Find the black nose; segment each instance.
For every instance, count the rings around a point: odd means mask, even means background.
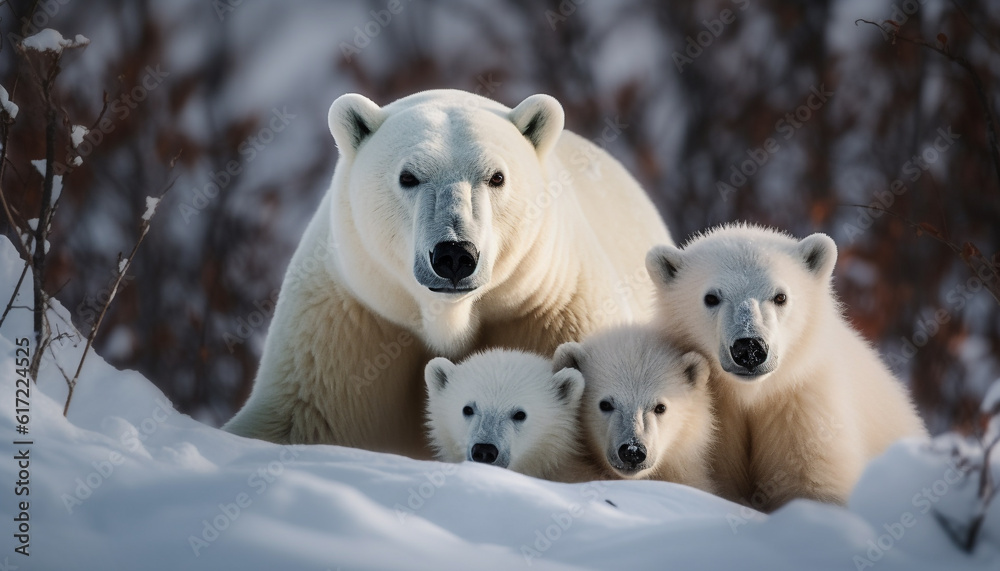
[[[493,464],[496,460],[498,456],[498,450],[494,445],[485,443],[475,443],[472,448],[472,460],[480,463]]]
[[[646,457],[646,450],[644,445],[636,443],[626,443],[621,446],[618,451],[618,455],[621,460],[627,464],[634,465],[642,463]]]
[[[453,286],[457,287],[458,282],[472,274],[478,264],[479,253],[476,247],[470,242],[456,242],[451,241],[437,243],[430,255],[431,266],[437,275],[452,282]]]
[[[730,352],[733,360],[736,364],[749,370],[753,370],[767,359],[768,353],[768,348],[763,339],[755,338],[740,338],[735,341],[730,349]]]

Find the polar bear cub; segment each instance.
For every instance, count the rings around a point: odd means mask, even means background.
[[[709,461],[715,433],[711,395],[708,388],[709,365],[704,357],[695,352],[684,352],[667,343],[651,328],[639,326],[622,326],[597,333],[580,343],[568,342],[558,348],[553,358],[555,369],[575,368],[582,372],[585,383],[579,417],[585,450],[594,464],[601,466],[603,479],[654,479],[680,483],[712,492],[713,488],[709,474]]]
[[[712,372],[710,380],[720,427],[719,446],[713,460],[713,478],[722,496],[769,512],[796,497],[844,504],[868,460],[882,453],[894,441],[908,435],[923,436],[927,433],[902,384],[890,373],[877,354],[843,317],[830,282],[838,251],[833,240],[825,234],[814,234],[800,240],[770,229],[742,224],[721,226],[693,238],[681,249],[668,245],[654,247],[647,256],[647,268],[658,288],[657,324],[670,340],[686,350],[696,350],[708,357]]]
[[[457,365],[444,357],[433,358],[425,367],[425,379],[428,393],[427,420],[431,444],[439,460],[450,462],[472,461],[503,467],[535,477],[565,481],[580,481],[571,475],[578,472],[578,458],[576,417],[585,382],[579,370],[568,368],[553,372],[552,361],[539,355],[515,350],[494,349],[474,354]]]

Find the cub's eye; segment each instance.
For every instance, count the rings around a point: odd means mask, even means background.
[[[704,298],[704,302],[706,306],[711,307],[717,306],[720,302],[719,296],[712,294],[706,294]]]
[[[403,170],[399,177],[399,183],[402,187],[407,188],[411,188],[416,186],[420,184],[420,182],[415,175],[408,171]]]
[[[499,187],[503,185],[505,181],[505,177],[503,173],[499,171],[496,171],[489,180],[489,185],[492,187]]]
[[[613,411],[614,409],[613,405],[608,401],[607,400],[603,400],[599,402],[599,407],[601,411],[608,412]]]
[[[526,413],[523,411],[519,410],[512,415],[512,420],[520,422],[520,421],[524,421],[526,418]]]
[[[779,293],[773,298],[773,302],[777,305],[784,305],[787,301],[787,297],[784,293]]]
[[[664,414],[666,411],[666,405],[662,404],[658,404],[654,407],[653,412],[658,415]]]
[[[466,406],[462,409],[463,415],[467,416],[471,416],[475,413],[474,412],[471,406]]]

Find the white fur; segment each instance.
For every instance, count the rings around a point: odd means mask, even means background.
[[[699,351],[709,357],[720,427],[719,445],[713,464],[714,478],[723,496],[765,510],[773,510],[791,499],[800,497],[844,504],[866,463],[902,436],[927,434],[902,384],[892,376],[875,351],[853,330],[843,316],[830,282],[837,255],[836,244],[825,234],[814,234],[800,241],[771,229],[745,225],[726,225],[695,237],[681,249],[666,245],[651,249],[646,263],[658,286],[657,323],[665,335],[684,348]],[[751,370],[737,364],[733,344],[739,338],[759,338],[768,346],[767,359]],[[706,295],[717,296],[718,306],[707,306]]]
[[[340,153],[333,180],[289,265],[251,396],[225,428],[233,433],[280,442],[331,443],[426,457],[431,453],[420,429],[425,393],[420,373],[424,362],[438,354],[457,359],[486,347],[507,347],[549,354],[563,341],[579,338],[603,326],[629,320],[651,310],[653,290],[643,263],[646,250],[655,243],[671,243],[653,204],[620,164],[605,152],[563,128],[563,110],[551,96],[531,96],[514,109],[466,92],[442,90],[418,93],[382,107],[357,94],[343,95],[332,104],[328,119]],[[429,286],[446,285],[429,270],[428,250],[439,240],[472,242],[481,254],[475,273],[459,282],[465,293],[436,293]],[[404,188],[399,176],[409,170],[421,181],[415,188]],[[495,172],[504,174],[504,184],[495,188],[488,182]]]
[[[560,479],[578,457],[576,415],[585,384],[579,370],[568,368],[553,372],[550,360],[535,354],[506,350],[491,350],[474,354],[458,365],[442,357],[431,360],[424,369],[428,393],[427,422],[431,443],[439,460],[450,462],[475,461],[474,445],[495,446],[497,457],[485,462],[539,478]],[[526,415],[520,420],[514,417],[518,412]]]
[[[658,333],[648,327],[624,326],[603,331],[588,338],[582,343],[569,342],[559,347],[553,359],[556,367],[577,367],[583,372],[585,388],[579,414],[582,436],[589,463],[598,466],[601,478],[652,479],[675,482],[713,492],[713,488],[709,475],[709,460],[715,433],[711,399],[708,387],[709,366],[704,357],[694,352],[682,352],[664,341]],[[619,448],[630,445],[643,449],[645,460],[630,466],[621,460]],[[602,410],[601,402],[609,403],[614,410]],[[663,412],[657,412],[657,405],[664,406]]]

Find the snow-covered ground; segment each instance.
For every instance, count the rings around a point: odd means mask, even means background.
[[[52,358],[45,361],[38,384],[31,384],[28,435],[15,433],[25,419],[16,416],[17,345],[30,336],[30,312],[17,307],[0,329],[0,431],[6,443],[0,466],[0,515],[3,521],[1,569],[312,569],[316,570],[387,569],[687,569],[997,569],[1000,565],[1000,501],[991,505],[977,549],[969,556],[955,548],[933,513],[960,518],[970,513],[977,481],[949,463],[947,436],[933,442],[901,441],[869,466],[847,509],[799,500],[768,516],[687,487],[659,482],[598,482],[571,485],[542,481],[490,466],[428,462],[334,446],[280,446],[233,436],[176,412],[158,389],[136,372],[114,370],[95,354],[88,357],[66,419],[61,415],[68,388]],[[6,301],[23,267],[9,241],[0,239],[0,297]],[[81,355],[82,343],[67,339],[55,349],[57,363],[71,375]],[[52,322],[68,332],[68,313],[56,302]],[[27,526],[28,558],[14,551],[21,543],[16,526]],[[15,306],[30,305],[30,288],[25,287]]]

